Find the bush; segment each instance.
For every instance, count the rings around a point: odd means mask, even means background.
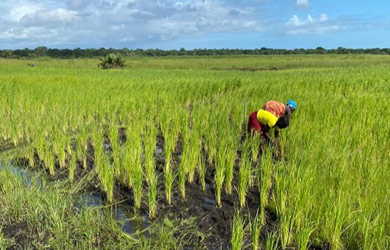
[[[122,57],[121,55],[117,54],[110,53],[110,54],[104,57],[100,58],[100,62],[101,61],[98,65],[98,67],[103,69],[116,68],[120,68],[125,66],[125,62]]]

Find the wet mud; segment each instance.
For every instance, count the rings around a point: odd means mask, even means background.
[[[225,68],[227,69],[219,68],[212,68],[212,70],[225,70],[242,71],[247,71],[251,72],[262,71],[277,71],[284,70],[284,68],[272,67],[256,68],[242,67],[235,67],[233,68]]]

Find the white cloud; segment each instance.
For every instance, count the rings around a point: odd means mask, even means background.
[[[286,24],[288,26],[292,26],[297,27],[304,26],[317,23],[322,23],[328,21],[328,16],[325,14],[321,14],[319,18],[314,18],[310,15],[307,15],[306,19],[301,19],[297,16],[299,15],[293,15]]]
[[[57,8],[59,9],[47,10],[40,10],[32,14],[25,15],[20,21],[20,22],[26,26],[43,26],[64,25],[74,23],[78,21],[79,17],[77,16],[77,12],[71,10],[67,10],[62,8]]]
[[[9,39],[13,40],[30,39],[34,40],[39,39],[45,39],[50,38],[54,35],[57,35],[58,33],[56,30],[52,29],[48,29],[41,27],[30,27],[28,28],[11,28],[1,33],[0,34],[0,39]]]
[[[38,4],[27,3],[25,4],[20,6],[14,7],[11,8],[7,17],[7,19],[15,21],[20,21],[24,16],[28,15],[32,15],[41,9],[43,8]]]
[[[306,8],[310,7],[310,5],[309,0],[297,0],[296,5],[297,6],[301,8]]]
[[[320,22],[324,22],[328,21],[328,15],[326,14],[321,14],[320,17]]]
[[[348,27],[361,27],[366,23],[360,18],[347,18],[329,19],[328,14],[300,16],[294,15],[288,18],[278,11],[275,1],[263,0],[242,0],[238,1],[226,0],[68,0],[64,1],[52,0],[0,0],[0,46],[33,47],[42,45],[57,47],[127,47],[131,48],[146,47],[150,44],[158,45],[163,41],[179,41],[197,39],[202,44],[206,44],[201,38],[233,33],[237,34],[267,32],[265,36],[280,35],[279,33],[290,34],[319,33],[330,32]],[[294,0],[295,6],[299,8],[307,8],[311,6],[309,0]]]
[[[0,0],[0,44],[9,44],[11,39],[21,41],[25,44],[30,42],[31,46],[57,44],[62,42],[66,44],[79,44],[85,42],[86,46],[90,43],[89,47],[98,46],[114,46],[120,42],[125,43],[131,48],[131,43],[140,43],[151,41],[165,40],[223,32],[253,32],[263,30],[263,24],[259,16],[258,9],[262,2],[257,2],[255,6],[251,3],[222,0],[69,0],[65,1],[47,0]],[[44,33],[45,39],[38,40]]]
[[[286,28],[287,26],[286,32],[287,34],[291,34],[295,35],[300,34],[307,34],[324,33],[334,31],[341,29],[341,26],[337,24],[328,24],[328,15],[326,14],[322,14],[317,18],[313,17],[310,15],[306,15],[308,16],[304,19],[300,19],[297,14],[292,16],[285,24]]]

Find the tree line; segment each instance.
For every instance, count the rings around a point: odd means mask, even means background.
[[[102,57],[112,53],[126,57],[137,56],[141,57],[166,56],[205,56],[252,55],[282,55],[297,54],[301,55],[306,54],[367,54],[390,55],[390,48],[351,49],[347,48],[339,47],[336,49],[325,49],[321,47],[317,47],[316,49],[276,49],[263,47],[259,49],[199,49],[187,50],[183,48],[178,50],[144,49],[132,49],[122,48],[124,49],[102,48],[97,49],[91,48],[83,49],[79,48],[71,49],[58,49],[41,46],[33,49],[0,50],[0,57],[3,58],[17,58],[16,59],[44,57],[59,58],[89,58]]]

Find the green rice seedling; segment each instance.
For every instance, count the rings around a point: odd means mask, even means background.
[[[190,165],[189,164],[188,156],[186,156],[190,153],[189,150],[188,142],[183,141],[184,147],[183,145],[182,158],[179,165],[178,172],[179,189],[182,197],[185,201],[185,194],[186,176],[186,166]]]
[[[260,232],[263,225],[260,223],[260,219],[257,213],[256,216],[254,220],[253,219],[252,228],[252,246],[253,250],[258,250],[259,248],[259,242]]]
[[[151,179],[151,180],[149,184],[148,195],[149,214],[150,219],[151,218],[155,218],[157,211],[157,191],[158,179],[156,175]]]
[[[102,185],[103,189],[103,190],[106,194],[108,202],[112,203],[113,199],[113,193],[115,180],[114,179],[114,170],[112,165],[111,165],[109,156],[105,153],[104,153],[101,171],[98,175]]]
[[[145,178],[148,183],[151,183],[154,179],[153,180],[155,173],[155,164],[154,153],[156,149],[156,144],[157,130],[153,125],[148,125],[144,134],[144,143],[145,167]]]
[[[232,194],[232,184],[233,178],[234,166],[236,158],[236,153],[237,147],[236,149],[236,144],[230,140],[229,141],[227,146],[226,159],[225,179],[225,189],[227,194]]]
[[[118,128],[114,120],[114,123],[111,123],[109,129],[109,133],[108,133],[112,150],[112,155],[115,171],[117,177],[119,177],[121,175],[120,170],[120,149],[118,139]]]
[[[281,217],[280,223],[280,227],[279,234],[281,245],[283,249],[287,249],[285,248],[292,243],[293,237],[293,220],[292,216],[287,214],[283,214]]]
[[[271,153],[267,150],[266,149],[262,156],[261,163],[261,168],[259,178],[260,178],[259,182],[260,200],[260,220],[261,224],[265,224],[265,208],[268,204],[269,198],[269,191],[272,185],[272,160]]]
[[[226,161],[225,157],[226,153],[226,147],[222,146],[220,146],[217,154],[217,158],[215,166],[216,171],[215,174],[215,179],[216,195],[216,199],[218,206],[221,206],[221,196],[222,188],[224,181],[225,173],[224,175]]]
[[[73,182],[74,178],[74,174],[77,164],[76,166],[77,157],[74,153],[70,158],[69,165],[69,173],[68,177],[70,182]]]
[[[205,161],[202,157],[200,153],[196,154],[196,153],[193,154],[197,156],[196,160],[199,177],[201,183],[202,189],[204,192],[206,189],[206,181],[205,176],[206,178],[206,172],[207,170]],[[199,150],[195,152],[199,152],[201,150]]]
[[[298,248],[304,250],[309,249],[310,238],[312,234],[315,230],[308,226],[304,226],[306,227],[302,227],[300,230],[298,229],[295,234],[296,241]]]
[[[140,209],[143,189],[143,171],[141,157],[143,151],[141,143],[141,128],[139,123],[135,122],[131,128],[131,132],[129,134],[128,142],[126,146],[127,150],[126,152],[127,170],[127,175],[129,187],[132,187],[133,189],[135,203],[135,207]]]
[[[249,145],[245,145],[243,149],[241,162],[239,174],[238,192],[239,192],[240,207],[244,207],[246,199],[246,195],[250,177],[251,171],[251,164],[248,158],[248,149]]]
[[[170,168],[168,163],[168,167],[165,168],[164,171],[165,182],[164,183],[165,190],[166,200],[168,204],[171,204],[171,196],[172,188],[174,180],[174,176],[173,171],[171,167]],[[166,160],[170,160],[169,158]]]
[[[123,183],[130,188],[132,188],[134,184],[134,180],[133,167],[134,166],[133,161],[133,157],[130,143],[129,139],[124,145],[122,160],[120,166],[120,170],[121,182]]]
[[[275,250],[279,249],[278,244],[278,242],[279,240],[277,235],[274,231],[273,233],[269,233],[266,237],[265,244],[265,249],[268,250]]]
[[[44,148],[43,155],[42,155],[45,166],[49,169],[49,172],[52,177],[55,173],[55,157],[53,153],[52,152],[52,148],[49,146],[51,145],[45,145]]]
[[[202,188],[203,186],[203,182],[205,182],[204,177],[205,179],[205,169],[203,164],[202,166],[201,151],[201,141],[202,141],[200,133],[200,129],[196,128],[195,129],[189,132],[188,150],[188,160],[186,168],[189,183],[193,183],[196,168],[197,168],[202,184]]]
[[[29,166],[34,167],[35,165],[35,147],[33,145],[29,145],[31,146],[28,146],[27,153],[27,158],[29,162]]]
[[[167,119],[162,122],[161,121],[161,126],[165,140],[164,150],[165,164],[164,169],[164,173],[165,183],[164,183],[166,198],[168,204],[171,204],[171,190],[173,183],[174,179],[173,176],[173,172],[171,168],[171,150],[173,147],[174,141],[171,136],[173,136],[170,132],[170,121],[168,118],[164,118]]]
[[[134,174],[134,180],[133,187],[134,193],[135,207],[139,209],[141,206],[141,202],[143,190],[143,171],[140,158],[141,157],[141,153],[140,148],[137,149],[140,151],[135,151],[136,155],[132,157],[136,157],[137,159],[135,162],[133,174]]]
[[[232,232],[232,236],[231,241],[232,249],[237,250],[241,250],[243,246],[244,232],[244,224],[243,220],[239,211],[237,211],[233,219]]]
[[[66,155],[67,139],[66,141],[67,136],[65,135],[59,135],[60,137],[59,142],[59,148],[58,157],[60,168],[65,168],[66,166]],[[69,150],[68,152],[70,152]]]

